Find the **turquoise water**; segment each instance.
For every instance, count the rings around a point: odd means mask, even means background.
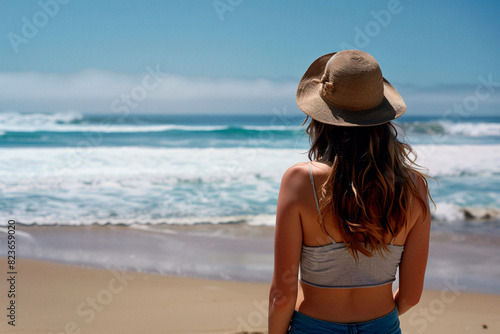
[[[121,118],[115,115],[86,115],[75,112],[44,114],[38,113],[24,114],[0,113],[0,208],[3,215],[22,224],[59,225],[120,224],[154,224],[239,223],[257,225],[273,225],[281,176],[288,167],[307,158],[308,139],[301,124],[304,119],[302,115],[279,113],[251,116],[163,115],[129,115]],[[401,138],[413,145],[418,155],[418,162],[429,169],[429,174],[437,178],[441,185],[431,181],[431,191],[438,208],[433,214],[436,227],[449,228],[469,226],[497,230],[500,226],[500,117],[483,117],[449,120],[438,117],[415,117],[405,116],[396,122],[401,126]]]

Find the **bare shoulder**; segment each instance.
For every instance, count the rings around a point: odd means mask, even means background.
[[[426,179],[425,176],[419,174],[413,171],[411,173],[414,184],[416,188],[422,199],[427,199],[428,195],[428,184]]]
[[[298,178],[309,180],[310,179],[309,172],[309,162],[300,162],[288,168],[283,177]],[[319,176],[320,177],[328,176],[331,170],[331,166],[327,165],[327,164],[315,161],[316,162],[311,162],[312,171],[315,177]]]
[[[427,183],[424,176],[419,175],[419,174],[414,171],[412,171],[412,177],[416,187],[421,193],[425,191],[426,193],[427,191]]]
[[[309,168],[307,162],[302,162],[294,165],[288,168],[283,175],[280,188],[280,192],[292,201],[301,203],[305,188],[310,186]]]
[[[309,177],[308,164],[307,162],[300,162],[288,168],[283,175],[282,181],[300,182],[303,178],[304,180],[305,176]]]
[[[419,200],[415,201],[414,199],[411,211],[413,211],[415,220],[425,221],[426,219],[430,219],[430,212],[428,200],[428,185],[427,181],[424,176],[414,172],[412,172],[412,177],[413,181],[422,201]]]

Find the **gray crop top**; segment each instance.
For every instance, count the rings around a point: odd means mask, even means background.
[[[333,243],[316,247],[303,245],[300,262],[300,281],[309,285],[326,288],[351,288],[380,286],[393,282],[405,247],[393,244],[394,238],[387,246],[390,251],[385,253],[383,258],[378,252],[369,257],[359,253],[359,258],[357,263],[349,252],[344,243],[337,243],[334,239],[328,236]],[[321,219],[321,215],[312,172],[311,164],[309,161],[309,172],[314,193],[317,209]]]

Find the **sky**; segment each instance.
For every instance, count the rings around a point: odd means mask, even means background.
[[[299,1],[231,0],[149,1],[97,0],[40,0],[36,1],[0,1],[0,111],[37,112],[55,112],[74,110],[84,113],[111,113],[125,106],[137,113],[270,113],[273,108],[286,108],[291,112],[299,112],[295,102],[295,93],[298,82],[310,64],[321,55],[345,49],[358,49],[371,53],[380,64],[383,74],[403,96],[411,114],[444,116],[497,114],[500,109],[500,28],[500,1],[427,0]]]

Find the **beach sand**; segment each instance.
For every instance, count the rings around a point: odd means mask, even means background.
[[[269,284],[187,278],[176,276],[115,271],[62,264],[36,260],[18,259],[16,281],[16,310],[15,327],[8,325],[6,319],[8,300],[6,278],[2,280],[0,298],[3,312],[0,333],[122,333],[266,333],[267,321],[267,297]],[[421,302],[401,318],[403,333],[500,333],[500,295],[462,293],[461,287],[451,283],[448,288],[441,291],[425,290]],[[6,258],[1,258],[0,267],[7,268]]]

